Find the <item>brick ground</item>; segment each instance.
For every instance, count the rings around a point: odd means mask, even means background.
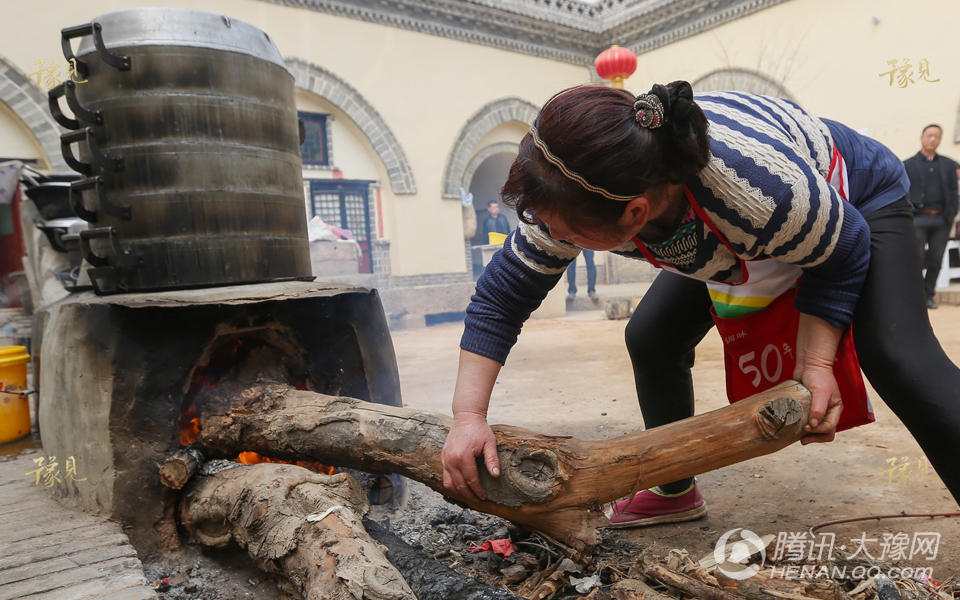
[[[34,485],[33,476],[25,474],[37,467],[32,460],[43,455],[34,449],[11,459],[0,458],[0,600],[139,600],[156,599],[157,595],[148,583],[135,550],[117,523],[65,507],[52,498],[44,487]]]

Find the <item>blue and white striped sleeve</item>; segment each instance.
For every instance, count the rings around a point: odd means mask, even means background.
[[[519,227],[509,234],[502,249],[496,252],[477,282],[476,290],[466,311],[465,328],[460,345],[462,349],[493,359],[503,364],[516,341],[523,324],[557,283],[568,266],[580,252],[580,248],[551,238],[544,228],[521,223]]]
[[[802,312],[819,317],[835,326],[844,328],[849,324],[868,270],[870,258],[869,227],[856,208],[842,199],[828,183],[825,176],[830,160],[829,133],[821,122],[790,103],[768,98],[732,95],[726,102],[704,102],[704,108],[710,120],[711,160],[700,176],[701,182],[720,200],[712,209],[718,225],[738,255],[748,259],[769,257],[801,267],[804,274],[795,305]]]

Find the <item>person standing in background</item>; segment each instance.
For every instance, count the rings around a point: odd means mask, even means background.
[[[936,153],[942,137],[942,128],[936,124],[929,124],[923,130],[921,136],[921,150],[915,155],[905,160],[904,164],[910,181],[909,200],[913,208],[915,225],[922,265],[925,270],[924,284],[928,309],[936,309],[937,305],[934,300],[936,282],[940,271],[943,255],[958,208],[958,179],[960,167],[956,161]]]
[[[584,259],[587,274],[588,296],[595,305],[600,301],[595,289],[597,276],[597,271],[594,260],[594,251],[589,249],[583,249],[581,253]],[[577,293],[576,280],[576,259],[567,268],[566,274],[568,285],[568,294],[566,299],[567,303],[572,303],[575,299]]]
[[[487,209],[488,214],[483,219],[480,231],[480,242],[484,244],[488,243],[488,234],[492,232],[497,233],[506,234],[510,233],[511,229],[509,222],[505,215],[501,214],[498,201],[489,201]]]

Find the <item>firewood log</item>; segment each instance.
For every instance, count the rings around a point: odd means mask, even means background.
[[[263,463],[224,470],[191,483],[181,501],[179,513],[182,524],[195,540],[204,545],[222,547],[233,541],[245,548],[263,570],[281,575],[285,592],[309,600],[417,600],[400,574],[386,558],[378,545],[365,530],[361,520],[370,506],[358,483],[347,474],[321,475],[293,465]]]
[[[195,473],[198,468],[206,459],[202,450],[198,445],[194,444],[179,450],[158,465],[161,483],[168,488],[178,490],[182,488]]]
[[[637,490],[678,480],[779,450],[801,438],[809,415],[810,393],[798,383],[790,382],[721,409],[653,429],[606,440],[594,441],[543,434],[507,425],[494,425],[502,476],[493,479],[479,461],[481,479],[489,499],[476,502],[443,487],[440,454],[453,419],[448,417],[411,409],[364,402],[353,398],[329,396],[273,383],[235,384],[222,382],[196,399],[200,416],[200,442],[208,450],[228,457],[246,449],[284,460],[314,459],[323,463],[374,472],[397,473],[419,481],[459,503],[539,531],[563,545],[574,558],[590,551],[600,542],[597,529],[606,523],[599,510],[602,504]]]
[[[742,600],[743,597],[731,592],[712,587],[692,577],[671,571],[661,564],[656,562],[651,562],[644,565],[644,572],[647,576],[682,592],[686,595],[702,600]]]
[[[613,585],[610,591],[612,600],[673,600],[668,596],[663,594],[651,588],[648,584],[638,579],[622,579]]]

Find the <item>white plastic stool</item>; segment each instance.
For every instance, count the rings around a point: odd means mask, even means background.
[[[941,268],[936,284],[936,289],[943,289],[949,287],[951,280],[960,279],[960,267],[951,267],[950,255],[952,250],[958,252],[958,264],[960,264],[960,240],[950,239],[947,243],[943,256]]]

